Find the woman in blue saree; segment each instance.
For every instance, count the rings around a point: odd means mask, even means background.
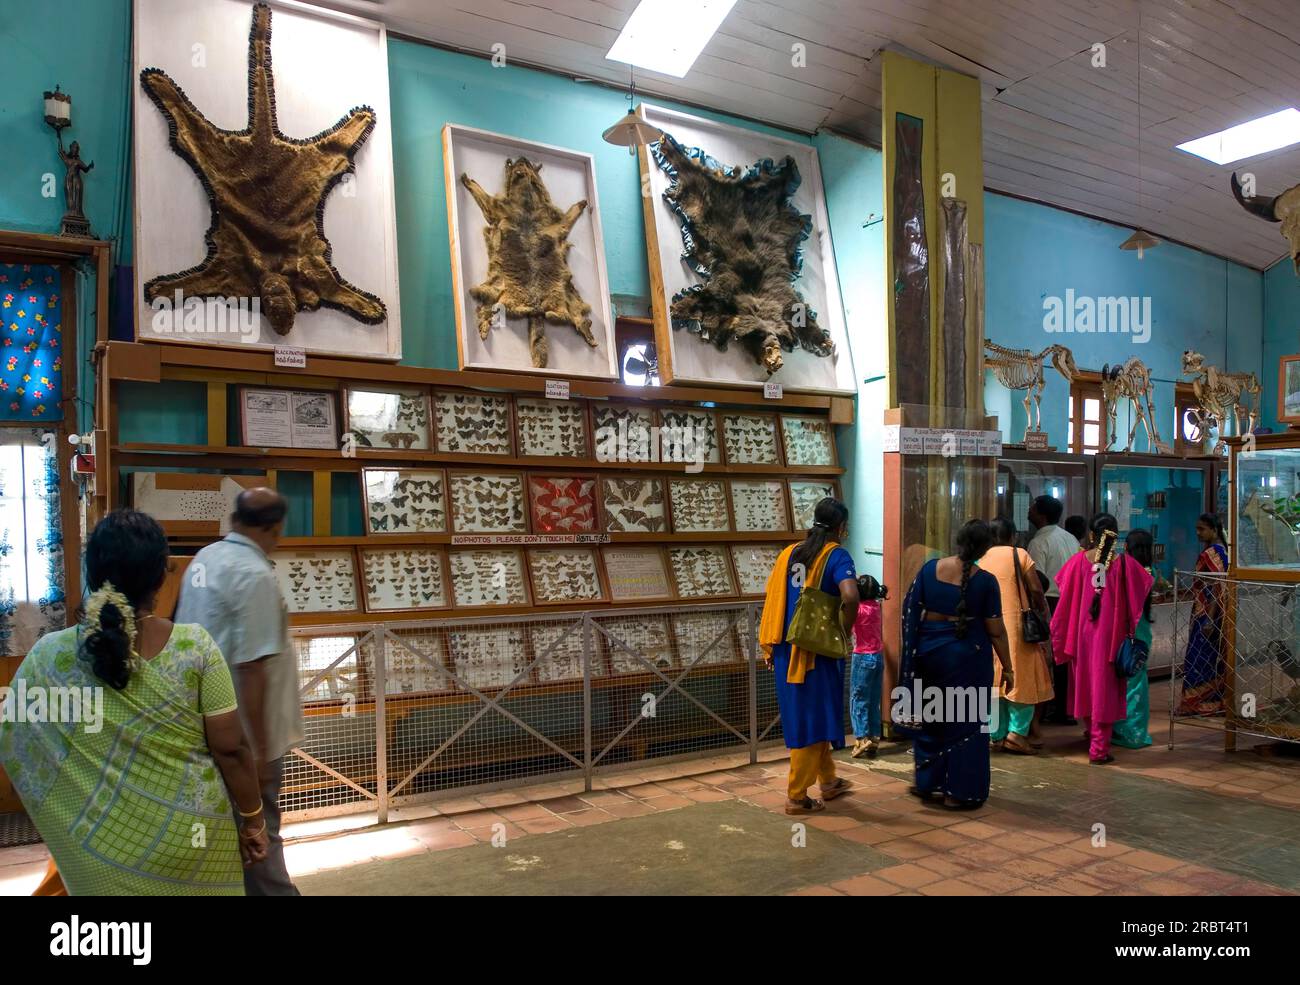
[[[993,691],[993,657],[995,651],[1008,687],[1014,686],[1006,631],[1002,617],[1000,585],[994,576],[974,566],[993,544],[992,532],[983,520],[969,520],[957,534],[958,555],[929,561],[921,568],[908,593],[904,610],[904,640],[899,683],[906,697],[896,689],[892,718],[912,733],[916,783],[911,792],[924,800],[940,800],[948,810],[978,809],[988,797],[990,780],[988,711],[997,703]],[[940,689],[942,708],[938,715],[926,694],[932,688]]]
[[[1177,711],[1179,715],[1213,715],[1222,713],[1226,670],[1222,650],[1223,584],[1216,578],[1195,578],[1193,582],[1191,623],[1184,663],[1182,696]],[[1226,574],[1228,567],[1228,555],[1222,523],[1214,513],[1202,513],[1195,527],[1198,540],[1205,546],[1196,563],[1195,570],[1216,575]]]

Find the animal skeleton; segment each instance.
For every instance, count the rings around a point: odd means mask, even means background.
[[[571,325],[591,348],[599,346],[591,331],[590,307],[577,292],[567,258],[572,245],[566,240],[588,203],[584,198],[562,212],[556,207],[538,174],[543,166],[521,158],[505,161],[505,192],[493,197],[465,173],[459,178],[477,203],[487,223],[484,231],[489,263],[487,280],[471,288],[470,293],[477,303],[477,322],[480,338],[486,340],[499,310],[508,316],[527,318],[530,353],[534,367],[542,368],[548,365],[549,346],[544,331],[544,321]]]
[[[1218,421],[1220,426],[1219,438],[1212,449],[1215,454],[1221,454],[1226,447],[1223,438],[1231,432],[1241,436],[1241,416],[1248,415],[1247,433],[1253,432],[1258,419],[1261,387],[1254,373],[1229,373],[1204,364],[1204,358],[1201,354],[1188,350],[1183,353],[1182,374],[1193,377],[1193,391],[1201,410],[1201,418],[1211,417]],[[1243,392],[1253,397],[1253,407],[1248,408],[1242,404]]]
[[[1000,346],[986,338],[984,344],[987,351],[984,364],[994,372],[996,379],[1010,390],[1026,390],[1024,402],[1027,417],[1026,438],[1030,432],[1041,433],[1041,397],[1045,386],[1044,371],[1044,360],[1049,357],[1053,367],[1070,383],[1077,371],[1072,352],[1062,345],[1054,344],[1034,355],[1028,350],[1012,349]],[[1033,401],[1033,412],[1029,409]]]
[[[1131,407],[1131,424],[1125,448],[1126,453],[1132,450],[1139,423],[1143,424],[1148,441],[1148,450],[1163,454],[1170,454],[1172,449],[1161,441],[1155,422],[1156,418],[1151,399],[1153,387],[1148,369],[1140,359],[1133,357],[1121,365],[1114,366],[1104,365],[1101,373],[1103,397],[1107,406],[1108,423],[1106,449],[1110,449],[1117,437],[1116,430],[1118,403],[1121,399],[1128,399]]]
[[[1300,276],[1300,182],[1274,197],[1254,196],[1247,197],[1242,194],[1242,187],[1234,171],[1231,180],[1232,191],[1239,204],[1248,211],[1268,221],[1281,223],[1281,232],[1288,242],[1295,270]]]

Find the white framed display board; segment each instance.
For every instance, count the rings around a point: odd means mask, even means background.
[[[796,211],[811,218],[811,230],[802,245],[802,269],[794,285],[836,346],[833,355],[823,357],[801,349],[782,353],[783,366],[771,376],[738,341],[733,341],[725,352],[684,328],[672,329],[669,308],[676,293],[705,282],[682,258],[684,246],[680,219],[663,197],[673,180],[656,164],[647,146],[638,148],[643,187],[650,193],[643,199],[651,281],[651,295],[661,378],[664,383],[761,388],[766,382],[779,383],[785,390],[849,395],[857,392],[817,151],[811,145],[725,124],[642,102],[636,110],[640,118],[668,134],[685,148],[697,148],[727,167],[747,168],[764,160],[780,161],[787,156],[794,158],[801,180],[791,199]]]
[[[171,147],[169,121],[142,83],[141,72],[151,67],[167,74],[191,105],[191,112],[236,136],[250,127],[250,33],[258,7],[247,0],[134,0],[132,99],[134,119],[134,263],[137,340],[265,349],[283,346],[305,349],[307,353],[395,361],[402,356],[386,30],[379,22],[290,0],[271,1],[271,60],[277,130],[291,142],[305,142],[332,129],[355,108],[370,107],[375,124],[353,155],[354,173],[341,175],[324,196],[320,222],[329,248],[329,261],[343,283],[383,302],[374,325],[332,306],[297,311],[286,334],[274,331],[260,297],[257,311],[249,298],[205,301],[204,323],[183,321],[182,312],[145,300],[145,285],[203,264],[210,254],[207,239],[215,214],[207,191],[194,168]]]
[[[618,379],[618,364],[593,155],[449,123],[443,127],[443,149],[459,364],[460,369],[495,370],[563,377]],[[535,367],[530,349],[528,319],[498,315],[485,340],[477,328],[479,303],[469,292],[488,279],[489,257],[484,235],[487,220],[461,175],[466,175],[492,197],[506,192],[506,162],[522,158],[541,167],[538,174],[553,204],[563,213],[582,199],[588,202],[569,233],[567,262],[575,292],[590,306],[590,332],[598,345],[591,347],[572,325],[543,321],[548,351],[546,367]]]

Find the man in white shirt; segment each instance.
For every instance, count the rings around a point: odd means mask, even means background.
[[[299,895],[285,866],[278,800],[283,781],[284,757],[304,739],[296,656],[287,633],[287,612],[268,554],[276,548],[282,532],[288,504],[281,495],[266,487],[244,490],[237,498],[230,533],[222,540],[204,547],[195,556],[185,576],[174,622],[202,624],[216,642],[232,671],[245,730],[253,747],[269,838],[268,858],[245,869],[246,894],[265,896]]]
[[[1029,543],[1027,549],[1038,570],[1049,579],[1046,595],[1049,608],[1054,614],[1060,598],[1056,577],[1063,566],[1080,548],[1079,540],[1058,525],[1063,513],[1063,504],[1053,496],[1040,495],[1031,503],[1028,513],[1028,521],[1037,530]],[[1053,671],[1055,696],[1044,717],[1044,721],[1055,721],[1065,724],[1076,724],[1069,715],[1066,703],[1068,672],[1065,664],[1054,664]]]

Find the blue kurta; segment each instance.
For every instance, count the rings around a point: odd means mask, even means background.
[[[823,742],[831,742],[834,748],[843,748],[845,744],[844,701],[844,660],[818,656],[802,684],[792,684],[787,681],[790,658],[790,643],[782,642],[772,646],[771,656],[773,663],[777,698],[786,747],[801,748]],[[837,547],[828,556],[820,586],[821,590],[838,598],[840,581],[857,578],[852,557],[847,550]],[[801,589],[788,580],[783,635],[788,631]]]

